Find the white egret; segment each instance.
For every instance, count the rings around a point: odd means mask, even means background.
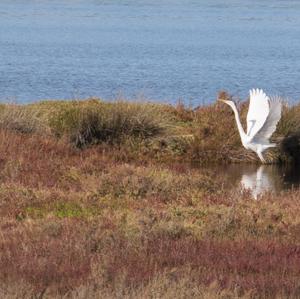
[[[250,99],[247,117],[247,132],[246,134],[241,124],[240,118],[235,103],[231,100],[218,99],[221,101],[229,105],[232,109],[234,113],[236,122],[243,146],[247,149],[254,151],[263,163],[266,162],[262,154],[267,148],[276,147],[276,144],[269,142],[269,139],[275,130],[278,122],[281,116],[282,104],[280,98],[276,97],[270,99],[261,89],[252,89],[250,92]]]

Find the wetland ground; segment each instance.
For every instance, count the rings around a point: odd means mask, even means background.
[[[300,271],[300,207],[299,202],[300,192],[297,188],[279,191],[275,194],[268,192],[262,194],[255,201],[250,191],[223,183],[227,173],[205,167],[206,163],[228,165],[239,162],[258,163],[256,156],[242,149],[231,110],[218,103],[195,109],[186,108],[181,103],[176,106],[125,101],[105,102],[98,99],[90,99],[83,101],[49,101],[26,105],[3,104],[0,108],[0,269],[0,298],[184,298],[298,298]],[[267,154],[269,161],[280,163],[298,163],[295,154],[298,148],[299,106],[285,109],[274,138],[281,146]],[[246,104],[241,102],[240,109],[243,116]],[[197,162],[197,168],[191,166],[191,162]]]

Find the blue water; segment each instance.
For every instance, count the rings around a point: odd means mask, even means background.
[[[0,0],[0,99],[27,102],[50,98],[80,98],[95,96],[110,99],[121,96],[128,98],[142,97],[149,99],[174,103],[180,99],[188,104],[197,105],[214,101],[219,90],[226,89],[236,96],[246,97],[249,89],[253,87],[264,88],[268,94],[278,94],[288,98],[292,103],[300,99],[300,0],[162,0],[158,1],[148,0],[48,0]]]

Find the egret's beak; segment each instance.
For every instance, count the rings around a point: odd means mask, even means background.
[[[225,100],[220,98],[216,101],[222,102],[227,104],[228,102],[228,100]]]
[[[225,104],[230,106],[233,107],[231,106],[236,104],[232,101],[230,100],[220,99],[219,97],[218,101],[225,103]]]

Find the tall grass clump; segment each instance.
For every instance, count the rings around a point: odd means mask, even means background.
[[[161,134],[167,128],[167,121],[166,116],[158,105],[146,103],[134,103],[121,101],[110,103],[106,103],[96,100],[91,100],[87,101],[77,102],[74,101],[55,111],[49,118],[49,125],[55,135],[60,137],[64,135],[68,136],[69,140],[78,147],[83,147],[89,144],[95,144],[103,142],[114,143],[118,143],[127,138],[138,138],[147,139]]]

